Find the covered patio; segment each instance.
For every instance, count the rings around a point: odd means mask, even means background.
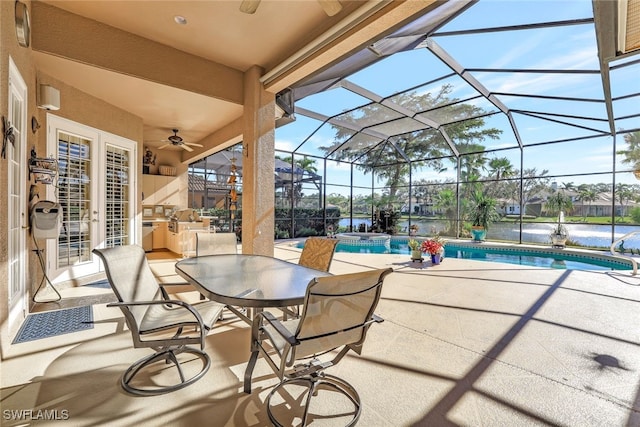
[[[205,166],[198,186],[205,207],[212,188],[214,207],[225,201],[231,158],[223,150],[240,143],[236,165],[241,168],[237,191],[245,197],[242,253],[270,255],[296,263],[301,253],[294,240],[273,241],[278,192],[291,212],[286,237],[301,237],[295,218],[296,197],[318,211],[339,207],[344,220],[373,218],[380,207],[404,214],[407,228],[421,222],[423,235],[437,233],[458,238],[470,227],[466,207],[472,193],[482,192],[501,201],[505,223],[518,237],[488,236],[492,239],[531,243],[525,232],[552,221],[543,212],[548,194],[568,192],[585,217],[572,219],[583,234],[595,234],[587,220],[590,212],[607,212],[594,222],[605,243],[576,245],[603,248],[638,224],[629,211],[636,206],[640,121],[637,43],[618,49],[624,25],[617,23],[616,2],[565,2],[563,10],[529,1],[532,15],[515,10],[521,2],[395,2],[386,3],[392,11],[375,23],[383,2],[368,2],[372,13],[353,25],[356,36],[346,46],[341,38],[322,40],[332,47],[326,57],[321,42],[294,66],[275,56],[261,64],[240,64],[209,87],[211,69],[176,60],[180,67],[166,67],[174,90],[197,92],[217,105],[228,81],[233,81],[227,114],[206,112],[215,125],[182,134],[203,147],[187,151],[175,146],[163,152],[163,161],[176,164],[185,184],[190,163],[194,177],[207,155],[217,156],[215,186],[207,187]],[[640,426],[640,278],[626,272],[561,270],[448,258],[438,266],[410,262],[407,255],[337,253],[330,272],[338,274],[392,266],[377,312],[386,321],[371,328],[362,356],[351,354],[333,371],[355,385],[364,405],[360,426]],[[162,396],[133,398],[118,386],[125,369],[147,351],[134,349],[120,310],[105,307],[115,299],[109,288],[85,284],[103,271],[61,287],[62,302],[26,305],[43,273],[26,243],[26,288],[12,294],[12,278],[21,277],[1,263],[0,276],[6,279],[0,294],[6,302],[21,294],[25,308],[9,323],[10,302],[2,309],[1,425],[142,426],[170,425],[269,426],[263,401],[278,379],[259,361],[252,395],[242,393],[242,377],[250,351],[250,327],[230,315],[218,322],[205,343],[213,365],[203,379],[184,389]],[[78,89],[52,69],[44,81],[62,86],[69,108],[61,113],[116,134],[122,131],[141,149],[148,138],[159,142],[166,122],[144,123],[139,109],[109,104],[78,83]],[[26,313],[89,306],[92,316],[85,330],[22,342],[11,342]],[[46,28],[58,29],[49,15],[87,24],[92,18],[73,17],[45,1],[28,2],[40,11],[39,64],[17,46],[0,50],[4,58],[19,51],[19,65],[28,71],[30,91],[49,61],[66,48],[63,38],[50,48]],[[131,245],[139,242],[142,205],[137,184],[131,183]],[[343,425],[345,420],[326,418],[335,403],[319,399],[312,425]],[[143,41],[135,52],[166,52],[171,48]],[[0,224],[20,235],[26,237],[26,227],[5,217]],[[207,75],[189,88],[183,77],[195,68]],[[172,254],[154,260],[172,280]],[[190,302],[200,296],[175,287],[174,296]],[[132,73],[153,82],[160,67]],[[47,135],[32,135],[40,151],[45,151]],[[89,62],[83,45],[74,60],[83,66]],[[2,22],[13,21],[12,8],[2,5]],[[125,75],[129,64],[119,60],[113,67]],[[346,2],[345,15],[357,9],[359,1]],[[487,35],[502,34],[500,44],[488,43]],[[299,160],[315,163],[316,170],[301,168]],[[130,167],[140,179],[142,159]],[[4,254],[17,251],[5,241],[0,248]],[[473,16],[485,20],[480,28],[469,24]],[[104,34],[120,34],[118,30],[99,25]],[[277,409],[296,404],[297,395]],[[24,210],[27,200],[12,198]],[[104,246],[106,242],[90,240],[87,245]],[[31,93],[29,112],[37,110]],[[374,37],[367,28],[383,29]],[[7,171],[0,182],[11,182]]]
[[[395,270],[386,280],[377,313],[386,321],[371,328],[362,356],[350,355],[332,372],[351,382],[359,391],[364,406],[359,426],[431,426],[454,425],[495,426],[513,425],[568,426],[632,426],[640,424],[640,337],[636,328],[639,299],[640,279],[627,273],[545,269],[449,258],[436,267],[407,262],[407,255],[385,255],[336,253],[331,273],[344,273],[388,266]],[[2,391],[3,425],[21,425],[25,422],[6,416],[7,411],[46,410],[69,416],[63,421],[40,421],[38,425],[110,426],[163,425],[263,426],[270,424],[262,402],[277,379],[260,360],[254,375],[254,394],[242,393],[242,376],[249,354],[249,326],[228,314],[207,337],[207,351],[214,363],[205,377],[193,385],[165,396],[132,398],[118,387],[119,378],[130,362],[146,351],[132,349],[120,310],[104,307],[110,291],[86,287],[65,290],[65,301],[80,304],[94,303],[94,329],[13,345],[2,367]],[[290,241],[275,245],[275,256],[296,262],[300,252]],[[341,425],[341,419],[322,419],[332,403],[326,401],[311,412],[317,414],[312,425]]]

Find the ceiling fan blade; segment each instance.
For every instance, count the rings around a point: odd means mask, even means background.
[[[203,145],[202,144],[194,143],[183,143],[186,145],[197,147],[203,147]]]
[[[342,6],[339,0],[317,0],[320,5],[324,11],[328,16],[333,16],[337,14],[342,10]]]
[[[160,148],[160,150],[170,146],[173,144],[170,143],[168,144],[166,144],[162,146],[158,147],[159,150]]]
[[[255,13],[260,3],[260,0],[243,0],[240,5],[239,10],[244,13],[251,14]]]
[[[192,152],[193,150],[192,148],[185,144],[180,144],[181,147],[187,151]]]

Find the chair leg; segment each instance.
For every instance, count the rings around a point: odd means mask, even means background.
[[[180,377],[181,383],[184,383],[185,381],[184,373],[183,372],[180,363],[179,363],[175,354],[173,351],[169,351],[167,355],[167,358],[171,360],[171,361],[176,367]]]
[[[304,411],[301,425],[306,427],[311,398],[317,393],[318,386],[324,385],[335,390],[344,395],[351,401],[354,406],[354,411],[351,421],[346,425],[347,427],[354,426],[357,422],[361,413],[361,403],[360,398],[356,390],[350,384],[338,377],[322,373],[319,375],[314,375],[296,378],[289,378],[284,380],[274,387],[267,397],[265,403],[268,415],[271,421],[275,426],[282,427],[290,423],[282,423],[276,419],[271,410],[271,399],[276,392],[288,384],[298,384],[308,388],[306,399],[305,397]]]
[[[254,350],[251,354],[244,376],[244,392],[251,395],[251,381],[252,373],[256,363],[259,354],[258,350]]]
[[[172,349],[168,349],[156,352],[139,360],[129,367],[122,377],[121,382],[121,386],[128,392],[135,395],[146,396],[158,395],[168,393],[185,387],[197,381],[204,376],[210,367],[211,361],[208,355],[203,351],[189,347],[183,347],[178,350]],[[163,359],[168,363],[169,361],[175,365],[178,371],[180,378],[180,382],[174,385],[168,386],[160,386],[153,388],[140,388],[132,386],[130,383],[141,370],[158,361]],[[187,353],[192,354],[199,358],[203,361],[203,366],[199,373],[192,377],[186,380],[180,364],[176,356],[176,351],[179,353]]]

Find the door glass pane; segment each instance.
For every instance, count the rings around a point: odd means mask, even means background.
[[[91,180],[90,140],[59,132],[58,137],[59,180],[58,185],[58,200],[63,209],[63,220],[61,232],[58,241],[58,268],[91,261],[91,229],[90,225],[91,187]]]
[[[105,246],[110,247],[126,245],[130,244],[129,227],[129,181],[130,155],[129,151],[121,148],[108,145],[106,154],[105,201],[106,214],[105,221],[106,233]]]

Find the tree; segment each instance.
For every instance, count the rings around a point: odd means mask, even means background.
[[[615,190],[615,199],[619,202],[621,207],[620,212],[620,217],[625,217],[625,203],[634,197],[634,193],[631,186],[628,184],[621,183],[616,185]]]
[[[349,212],[349,198],[343,195],[336,193],[331,193],[326,196],[326,201],[327,205],[331,205],[335,206],[339,208],[341,212]]]
[[[445,217],[449,223],[446,235],[447,234],[455,234],[454,231],[456,228],[456,210],[457,204],[456,193],[452,189],[446,188],[436,193],[434,200],[434,207],[443,212]]]
[[[556,191],[550,195],[547,199],[545,203],[547,211],[553,215],[557,215],[557,220],[559,224],[561,221],[561,213],[564,211],[568,211],[573,208],[573,204],[570,196],[566,195],[563,191]]]
[[[482,171],[486,170],[486,165],[489,159],[486,156],[484,152],[485,146],[478,144],[470,144],[464,143],[458,145],[459,152],[461,153],[460,161],[461,175],[461,181],[477,181],[482,175]]]
[[[586,220],[587,215],[591,209],[591,203],[598,199],[598,193],[595,186],[591,185],[581,184],[583,185],[578,186],[578,199],[583,205],[583,218]],[[585,202],[589,203],[589,209],[584,211],[584,204]]]
[[[336,133],[332,145],[320,148],[338,160],[354,161],[357,168],[366,172],[376,171],[376,175],[389,189],[389,199],[395,200],[398,187],[405,181],[409,171],[409,160],[423,162],[429,167],[437,171],[445,170],[442,160],[454,156],[450,148],[440,132],[431,128],[427,128],[379,140],[333,124]],[[485,128],[484,110],[474,105],[466,103],[457,103],[449,96],[454,88],[450,85],[443,85],[437,94],[419,94],[415,91],[397,95],[393,100],[400,106],[415,112],[429,111],[440,106],[442,114],[446,114],[452,124],[447,126],[446,131],[449,136],[459,147],[470,146],[489,138],[496,139],[502,131],[497,128]],[[345,113],[339,118],[345,121],[359,123],[377,123],[390,120],[389,108],[376,102]],[[476,145],[483,152],[484,146]],[[467,159],[475,166],[477,162]]]
[[[490,175],[499,181],[504,178],[508,178],[514,176],[515,170],[510,160],[506,157],[502,157],[498,158],[497,157],[489,160],[488,166]]]
[[[502,204],[504,208],[506,204],[504,201],[505,197],[509,201],[516,200],[512,197],[508,197],[511,193],[508,181],[504,180],[512,177],[515,175],[516,171],[510,160],[506,157],[494,157],[488,161],[488,169],[489,177],[495,179],[486,190],[490,196],[499,199],[503,199]]]
[[[576,188],[573,182],[562,182],[562,189],[566,191],[575,191],[575,187]]]
[[[527,205],[530,203],[544,191],[548,188],[550,179],[546,175],[550,172],[546,169],[543,169],[541,173],[535,168],[524,169],[522,173],[522,199],[520,196],[520,181],[515,180],[505,182],[507,191],[504,193],[508,195],[522,207],[525,214],[527,213]],[[539,215],[541,212],[531,212],[535,215]],[[519,175],[521,171],[516,171],[514,175]]]
[[[285,185],[283,188],[283,198],[288,199],[293,198],[294,207],[298,207],[304,197],[302,181],[297,177],[298,173],[291,173],[292,180],[290,185]],[[310,159],[308,157],[296,156],[295,164],[292,165],[292,156],[281,157],[276,155],[275,158],[287,163],[292,166],[292,170],[297,167],[308,173],[312,176],[317,175],[316,160]],[[320,190],[319,183],[314,180],[313,182],[318,190]],[[320,193],[315,193],[319,195],[320,197]]]
[[[631,132],[624,135],[624,140],[628,145],[627,149],[617,151],[616,154],[622,155],[626,156],[622,159],[622,163],[626,164],[630,164],[634,170],[640,170],[640,130],[635,132]]]
[[[316,160],[311,159],[306,156],[302,157],[303,156],[296,156],[295,165],[301,168],[302,170],[316,174],[318,170],[316,166]],[[276,156],[274,157],[285,162],[291,165],[292,161],[292,156],[284,157]]]
[[[434,200],[435,195],[444,188],[444,184],[440,182],[431,180],[420,179],[412,181],[412,194],[415,198],[417,207],[419,207],[418,213],[422,215],[424,214],[431,215],[433,214]],[[426,206],[426,210],[422,208],[424,204]]]

